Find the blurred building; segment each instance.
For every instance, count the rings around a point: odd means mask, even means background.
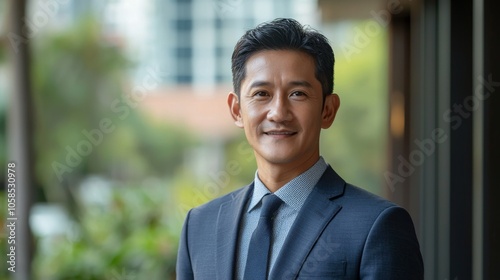
[[[84,14],[91,13],[99,17],[108,36],[123,38],[125,50],[136,66],[133,74],[136,81],[143,77],[148,68],[154,67],[169,74],[162,77],[162,82],[167,85],[184,84],[192,84],[197,86],[231,83],[230,58],[235,44],[244,32],[262,22],[271,20],[278,17],[291,17],[317,28],[320,22],[320,18],[317,0],[276,0],[272,1],[262,0],[251,1],[235,0],[126,0],[84,1],[69,0],[66,8],[75,19]]]

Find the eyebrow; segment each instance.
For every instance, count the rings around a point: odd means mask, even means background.
[[[298,81],[293,81],[289,82],[290,85],[295,86],[301,86],[305,87],[312,88],[312,85],[308,82],[304,80],[296,80]],[[258,81],[255,81],[250,84],[250,88],[260,87],[265,86],[269,86],[273,83],[266,81],[262,81],[256,80]]]
[[[271,83],[267,81],[262,81],[256,80],[258,81],[255,81],[251,83],[249,88],[251,88],[267,86],[271,85]]]
[[[289,83],[292,85],[297,86],[301,86],[305,87],[312,88],[312,85],[308,82],[304,80],[300,80],[298,81],[293,81]]]

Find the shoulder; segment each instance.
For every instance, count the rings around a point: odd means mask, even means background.
[[[327,197],[331,200],[339,201],[344,205],[347,203],[356,208],[361,208],[365,211],[367,207],[372,209],[377,208],[383,209],[392,206],[396,206],[395,204],[387,200],[368,191],[348,183],[339,175],[335,171],[330,165],[325,171],[316,186],[315,190],[323,196]]]
[[[316,186],[315,191],[316,195],[312,199],[324,198],[328,199],[333,203],[341,207],[340,216],[350,219],[358,219],[363,222],[360,224],[370,224],[386,209],[394,207],[399,208],[396,204],[385,199],[368,191],[348,183],[338,175],[332,167],[330,166],[325,172]]]
[[[399,207],[397,204],[361,188],[350,184],[346,184],[343,196],[340,199],[344,201],[343,205],[346,206],[347,204],[351,208],[359,209],[363,211],[368,211],[366,210],[375,211],[382,211],[387,208],[395,207]]]
[[[410,216],[404,208],[388,200],[363,189],[350,184],[346,184],[343,196],[338,199],[342,206],[342,213],[361,222],[359,225],[363,224],[361,221],[364,221],[366,226],[373,226],[378,221],[388,221],[397,224],[401,222],[411,222]],[[397,219],[388,220],[387,217],[397,217]]]
[[[359,187],[350,184],[346,184],[344,193],[343,198],[350,201],[352,203],[364,208],[377,208],[384,209],[388,207],[397,206],[396,204],[388,200]]]

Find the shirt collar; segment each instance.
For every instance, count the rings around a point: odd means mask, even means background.
[[[316,184],[319,180],[328,166],[321,156],[318,161],[309,169],[287,183],[277,191],[275,193],[284,203],[292,207],[298,212]],[[252,197],[248,208],[248,212],[251,212],[257,205],[265,195],[271,193],[260,179],[258,176],[258,171],[256,171],[254,182],[254,188]]]

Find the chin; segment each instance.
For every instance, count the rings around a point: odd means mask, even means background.
[[[269,155],[270,154],[262,156],[263,159],[268,162],[274,164],[286,164],[293,161],[294,157],[281,154],[275,154]]]

